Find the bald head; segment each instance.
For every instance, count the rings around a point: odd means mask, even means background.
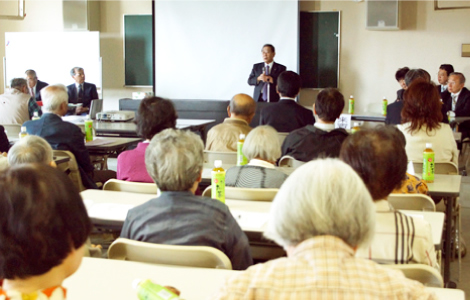
[[[229,107],[227,109],[228,114],[230,118],[235,118],[242,119],[250,123],[255,113],[256,108],[256,104],[252,97],[246,94],[237,94],[231,99]]]

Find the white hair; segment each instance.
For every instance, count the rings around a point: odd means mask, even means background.
[[[30,163],[41,163],[50,164],[53,159],[53,151],[49,143],[44,139],[38,136],[32,135],[28,135],[17,142],[12,146],[8,153],[8,161],[11,166],[19,164]]]
[[[367,245],[371,240],[374,233],[375,221],[375,211],[372,199],[366,187],[361,179],[351,167],[340,160],[328,158],[311,161],[296,169],[287,179],[281,187],[272,204],[267,228],[264,235],[285,248],[296,245],[310,238],[323,235],[331,235],[339,238],[352,247]]]
[[[200,137],[189,131],[170,129],[166,129],[154,136],[151,141],[146,150],[145,161],[148,173],[156,183],[158,187],[161,191],[185,191],[190,190],[201,174],[203,166],[203,152],[204,146]]]
[[[40,92],[43,104],[42,110],[46,112],[56,112],[60,107],[63,102],[68,103],[68,96],[67,89],[64,85],[60,84],[53,84],[55,85],[50,85],[40,90]]]
[[[258,158],[269,161],[275,162],[281,155],[281,146],[279,140],[278,133],[273,127],[266,125],[258,126],[252,130],[250,132],[246,138],[243,147],[242,151],[249,161],[254,158]]]

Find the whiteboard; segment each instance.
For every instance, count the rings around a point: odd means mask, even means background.
[[[5,77],[4,88],[9,87],[12,78],[25,77],[25,70],[32,69],[36,71],[38,79],[49,84],[61,83],[67,85],[74,83],[73,79],[70,75],[70,70],[74,67],[82,67],[85,71],[85,80],[96,85],[100,93],[102,85],[102,67],[100,53],[100,41],[99,32],[5,32],[5,50],[4,67]]]

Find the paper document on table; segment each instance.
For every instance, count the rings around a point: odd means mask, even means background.
[[[242,229],[245,228],[249,228],[260,229],[264,226],[268,219],[268,214],[266,213],[249,212],[243,211],[231,210],[231,213]]]
[[[90,208],[87,207],[88,214],[90,218],[103,219],[108,220],[123,221],[126,219],[128,211],[134,207],[134,205],[126,204],[103,203],[93,204]],[[83,200],[86,201],[88,200]]]
[[[110,144],[116,142],[116,140],[114,139],[95,139],[92,141],[86,142],[86,145],[89,145],[96,146]]]

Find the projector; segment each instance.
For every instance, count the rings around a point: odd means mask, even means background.
[[[96,119],[100,121],[109,121],[124,122],[132,120],[135,116],[135,112],[133,111],[107,111],[105,112],[100,112],[96,114]]]

